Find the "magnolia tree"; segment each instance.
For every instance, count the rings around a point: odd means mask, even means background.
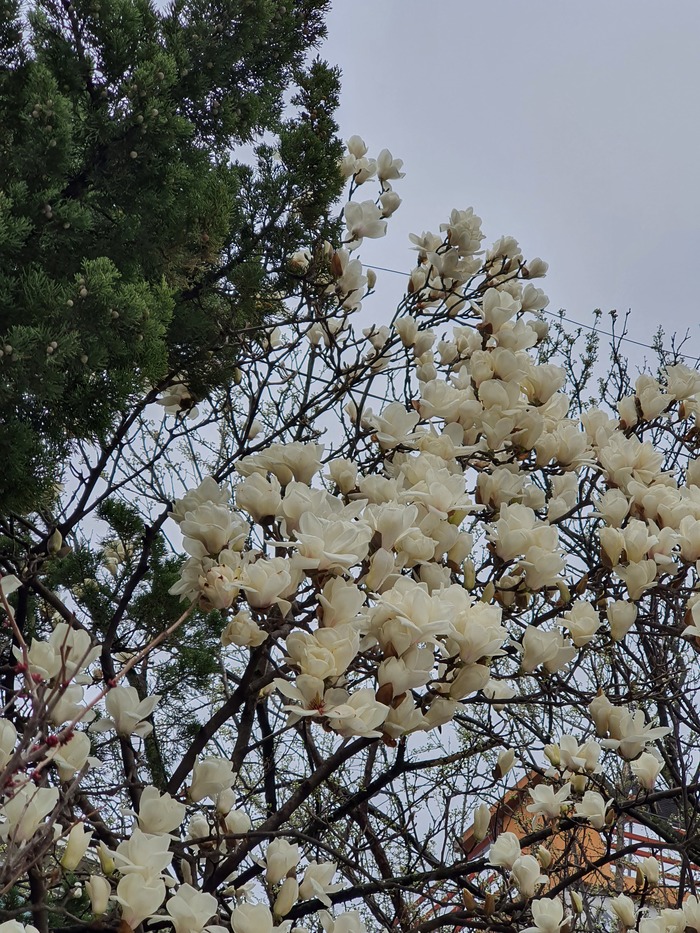
[[[700,635],[700,469],[695,459],[700,375],[675,356],[631,384],[615,343],[611,371],[590,399],[591,347],[580,358],[559,327],[548,333],[542,259],[526,260],[511,236],[484,248],[479,216],[456,209],[436,233],[416,234],[406,293],[392,319],[360,331],[353,323],[375,287],[375,275],[359,259],[398,207],[402,163],[385,150],[369,159],[362,139],[352,137],[341,169],[350,186],[340,241],[314,240],[288,257],[288,290],[264,298],[264,323],[240,330],[233,382],[201,399],[180,372],[137,394],[100,448],[75,447],[54,506],[11,518],[2,527],[2,644],[0,931],[172,930],[176,933],[427,931],[448,928],[537,933],[580,930],[700,931],[696,880],[700,721],[696,700]],[[500,802],[515,784],[524,789],[522,832],[501,831]],[[674,882],[658,900],[659,864],[674,858]],[[647,838],[621,844],[620,826],[632,820]]]

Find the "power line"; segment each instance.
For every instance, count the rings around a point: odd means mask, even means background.
[[[626,342],[636,346],[655,351],[656,352],[659,348],[649,344],[624,336],[605,331],[588,324],[583,323],[557,313],[541,309],[541,313],[545,314],[560,321],[565,321],[576,326],[603,336]],[[411,274],[402,271],[380,266],[367,264],[363,264],[366,268],[370,268],[377,271],[382,271],[407,277]],[[700,357],[695,357],[681,354],[685,360],[696,362],[700,362]],[[661,347],[661,352],[665,354],[671,354],[671,352]]]

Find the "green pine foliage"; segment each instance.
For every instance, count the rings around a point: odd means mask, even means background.
[[[116,419],[178,373],[202,396],[228,382],[235,366],[236,335],[244,323],[260,322],[270,310],[266,297],[286,286],[285,258],[309,239],[341,190],[337,167],[340,151],[333,114],[338,98],[338,73],[319,61],[308,64],[309,52],[323,36],[327,0],[280,3],[275,0],[177,0],[162,12],[147,0],[37,0],[28,9],[13,0],[1,0],[0,21],[0,408],[2,412],[0,513],[34,511],[49,504],[75,441],[103,444]]]

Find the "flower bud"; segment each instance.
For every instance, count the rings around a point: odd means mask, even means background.
[[[278,917],[282,917],[286,916],[295,904],[299,893],[299,885],[295,877],[289,877],[284,880],[274,904],[273,909],[273,913]]]
[[[96,916],[100,916],[106,912],[109,903],[109,899],[111,892],[111,887],[107,879],[98,875],[91,875],[85,885],[90,898],[92,911]]]
[[[61,532],[56,528],[47,541],[47,551],[49,555],[54,556],[60,551],[63,543]]]
[[[78,822],[72,827],[68,836],[65,850],[61,859],[61,866],[68,871],[74,871],[86,853],[90,840],[93,834],[91,830],[86,834],[83,823]]]

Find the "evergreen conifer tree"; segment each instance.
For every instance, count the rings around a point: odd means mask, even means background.
[[[2,0],[0,16],[0,404],[4,425],[0,437],[0,513],[34,511],[50,503],[54,486],[75,442],[100,445],[119,415],[178,376],[199,396],[231,379],[243,327],[261,320],[287,276],[286,256],[320,227],[342,184],[336,168],[340,153],[333,116],[338,90],[338,72],[307,56],[323,35],[327,0],[176,0],[163,11],[147,0],[38,0],[28,9],[16,0]]]

